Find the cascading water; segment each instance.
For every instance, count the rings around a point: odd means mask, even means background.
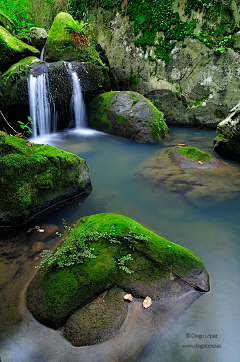
[[[57,113],[55,110],[55,105],[53,100],[50,95],[49,91],[48,76],[48,70],[46,65],[43,65],[35,71],[34,69],[29,73],[28,82],[29,101],[30,111],[30,116],[34,124],[33,127],[33,136],[42,135],[48,134],[52,132],[56,132],[57,128]]]
[[[30,106],[30,115],[34,124],[33,129],[33,136],[51,134],[49,133],[57,131],[57,126],[58,116],[53,98],[50,91],[48,76],[48,64],[43,64],[45,65],[38,66],[30,71],[28,79],[29,104]],[[83,97],[81,88],[77,73],[73,68],[72,63],[64,63],[69,73],[73,90],[70,105],[70,110],[71,118],[75,123],[76,130],[82,130],[87,131],[87,127],[86,116]]]
[[[46,47],[43,47],[40,54],[40,60],[44,60],[44,48]]]
[[[83,129],[87,127],[86,117],[84,103],[81,87],[80,82],[78,78],[77,72],[74,70],[71,63],[67,63],[67,67],[71,76],[73,87],[73,92],[70,104],[71,110],[71,114],[74,114],[76,129]]]

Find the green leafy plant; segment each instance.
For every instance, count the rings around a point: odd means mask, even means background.
[[[134,251],[134,244],[137,242],[146,241],[150,239],[142,234],[136,234],[135,229],[136,227],[129,223],[130,228],[129,232],[118,238],[114,227],[107,233],[99,232],[97,231],[98,225],[96,225],[96,230],[91,232],[85,231],[77,232],[73,226],[68,226],[65,220],[63,218],[63,225],[65,229],[65,233],[63,235],[58,232],[56,234],[61,237],[63,242],[61,246],[56,249],[55,254],[50,250],[44,250],[40,255],[45,258],[36,268],[49,267],[68,267],[77,264],[81,264],[86,260],[97,258],[94,254],[94,248],[90,248],[90,243],[98,241],[108,241],[112,244],[116,244],[125,248],[127,247],[133,251]],[[132,273],[125,264],[126,261],[133,260],[130,254],[117,258],[116,262],[121,270],[125,271],[127,273]]]
[[[74,228],[67,225],[66,221],[63,218],[63,223],[64,227],[67,232],[62,239],[63,242],[67,240],[67,242],[60,247],[58,247],[54,253],[50,250],[44,250],[40,255],[46,259],[42,261],[38,267],[44,267],[46,266],[51,267],[55,267],[57,266],[61,268],[70,266],[76,264],[81,264],[87,259],[91,259],[96,257],[92,253],[94,249],[89,247],[89,242],[94,240],[95,235],[84,233],[83,232],[79,235],[76,235]],[[71,230],[71,239],[67,238],[68,234]],[[62,234],[56,233],[60,237],[62,237]]]
[[[20,126],[23,131],[23,138],[25,134],[25,133],[32,134],[33,134],[33,132],[30,126],[30,124],[34,125],[34,123],[31,118],[32,117],[28,116],[28,122],[26,124],[20,121],[18,121],[18,122]]]
[[[122,257],[117,260],[117,265],[118,263],[119,269],[120,269],[124,271],[129,274],[131,274],[134,272],[130,270],[125,264],[126,261],[132,261],[133,259],[131,255],[132,254],[127,254],[129,255],[126,255]]]

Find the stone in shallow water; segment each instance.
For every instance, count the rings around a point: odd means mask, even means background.
[[[232,164],[221,161],[212,156],[209,162],[203,162],[202,166],[198,161],[185,158],[182,154],[179,154],[180,147],[173,147],[166,150],[159,150],[139,167],[135,174],[137,178],[145,179],[149,183],[154,185],[158,188],[165,189],[171,192],[176,192],[198,207],[207,207],[232,198],[239,194],[240,190],[239,177],[240,179],[240,169]]]

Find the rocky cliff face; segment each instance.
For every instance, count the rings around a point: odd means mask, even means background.
[[[214,5],[207,1],[198,8],[189,1],[179,4],[175,1],[163,1],[165,8],[161,9],[162,4],[158,4],[159,18],[166,10],[167,2],[172,4],[167,11],[171,15],[159,25],[153,14],[151,19],[147,18],[147,7],[146,13],[141,13],[140,8],[138,17],[133,12],[132,5],[133,1],[115,2],[116,8],[96,7],[95,1],[89,2],[93,5],[82,14],[92,24],[91,29],[92,34],[106,53],[112,73],[120,89],[138,91],[148,98],[165,114],[168,124],[199,126],[215,128],[218,124],[239,101],[238,92],[239,88],[238,81],[240,70],[239,35],[239,10],[235,0],[223,7],[216,1]],[[162,31],[149,32],[154,26]],[[138,6],[143,6],[143,1],[137,1]],[[141,25],[141,21],[148,26]]]

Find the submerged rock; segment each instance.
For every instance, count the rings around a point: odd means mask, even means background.
[[[88,167],[85,161],[77,156],[67,152],[60,150],[53,146],[31,143],[27,140],[14,136],[10,136],[0,131],[0,142],[1,156],[0,174],[1,190],[2,196],[0,202],[0,226],[15,226],[25,223],[36,214],[71,197],[79,195],[90,191],[91,184],[90,180]]]
[[[165,189],[172,192],[177,192],[182,196],[198,207],[208,207],[223,201],[234,197],[239,194],[240,190],[239,180],[240,176],[240,170],[235,166],[222,161],[206,153],[201,151],[194,147],[173,147],[166,150],[160,150],[143,163],[136,172],[136,177],[144,179],[149,183],[154,185],[158,188]]]
[[[122,137],[130,138],[136,141],[141,142],[156,143],[166,136],[169,130],[164,120],[164,115],[152,103],[139,93],[127,91],[116,91],[112,92],[104,93],[95,98],[88,107],[88,118],[89,126],[93,128],[104,132]]]
[[[195,289],[203,291],[209,291],[209,283],[208,274],[203,263],[197,256],[187,249],[168,241],[127,217],[114,214],[99,214],[79,219],[56,252],[53,263],[48,259],[50,264],[41,269],[29,286],[27,293],[27,306],[37,320],[49,327],[58,328],[65,323],[67,318],[77,309],[83,307],[88,309],[81,309],[75,317],[86,315],[84,310],[89,310],[92,306],[84,307],[87,303],[91,301],[104,291],[110,289],[115,285],[137,298],[144,299],[147,295],[154,301],[166,300],[177,297]],[[97,316],[99,322],[101,319],[103,335],[99,336],[100,340],[106,339],[106,329],[104,332],[104,318]],[[113,313],[118,313],[114,303],[110,303],[109,307]],[[84,251],[84,256],[78,260],[79,253]],[[121,303],[126,303],[123,299]],[[86,331],[81,331],[86,335]],[[98,340],[95,335],[94,340]]]
[[[0,70],[3,71],[7,70],[10,66],[22,59],[29,56],[39,56],[40,54],[39,50],[22,42],[22,41],[13,36],[11,33],[1,26],[0,27]]]
[[[219,123],[217,128],[216,135],[214,142],[214,150],[218,153],[224,156],[230,157],[240,161],[240,103],[231,110],[227,118]]]

